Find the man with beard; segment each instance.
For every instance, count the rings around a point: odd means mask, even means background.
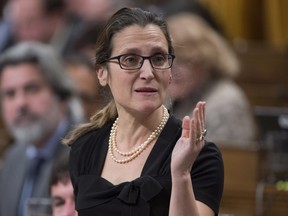
[[[25,206],[30,197],[38,198],[49,197],[49,181],[52,164],[54,160],[67,153],[69,148],[61,143],[61,140],[73,125],[77,124],[81,119],[81,109],[75,105],[71,106],[71,102],[74,97],[73,83],[66,74],[60,60],[49,46],[33,42],[24,42],[11,48],[0,56],[0,96],[1,110],[4,122],[7,128],[16,142],[6,154],[0,180],[0,216],[21,216],[25,214]]]

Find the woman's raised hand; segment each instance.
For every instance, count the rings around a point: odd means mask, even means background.
[[[182,129],[182,134],[176,144],[172,153],[171,166],[172,177],[180,177],[184,175],[190,174],[193,164],[204,145],[204,137],[206,133],[205,124],[205,102],[199,101],[193,111],[192,118],[186,116],[183,118]]]

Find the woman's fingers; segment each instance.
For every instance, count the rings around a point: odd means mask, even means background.
[[[205,123],[205,102],[200,102],[202,101],[198,102],[196,107],[198,108],[198,113],[197,111],[193,117],[194,118],[197,120],[197,124],[196,124],[194,129],[195,129],[197,135],[196,140],[196,144],[203,144],[203,141],[206,134]]]
[[[201,132],[204,131],[205,127],[205,102],[200,101],[197,105],[197,106],[199,109],[199,116],[200,130]]]
[[[196,108],[193,110],[192,115],[192,119],[191,119],[187,116],[186,115],[183,119],[182,126],[182,137],[186,138],[190,138],[190,140],[191,144],[198,143],[202,143],[198,141],[202,141],[205,134],[204,132],[205,130],[205,102],[201,102],[201,101],[197,103]]]
[[[182,137],[187,138],[191,137],[190,136],[191,127],[190,126],[190,120],[189,116],[185,116],[183,119],[182,124]]]

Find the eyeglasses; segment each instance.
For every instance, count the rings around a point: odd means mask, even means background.
[[[111,60],[117,59],[120,66],[120,68],[127,70],[136,70],[141,68],[142,67],[145,60],[148,59],[152,67],[152,68],[160,70],[168,69],[172,67],[173,61],[175,57],[174,55],[170,54],[157,54],[150,56],[144,56],[133,54],[125,54],[113,57],[112,57],[106,60],[107,62],[111,62]]]

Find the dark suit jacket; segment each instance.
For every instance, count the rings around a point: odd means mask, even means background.
[[[18,212],[18,204],[24,181],[25,177],[25,172],[27,168],[28,164],[28,158],[26,153],[27,145],[15,144],[12,147],[7,153],[6,158],[5,156],[4,166],[1,173],[0,184],[0,216],[17,216]],[[44,163],[41,169],[41,173],[40,173],[32,195],[34,197],[49,197],[49,185],[51,168],[54,160],[69,152],[69,147],[62,144],[59,139],[59,144],[56,149],[52,158]]]

